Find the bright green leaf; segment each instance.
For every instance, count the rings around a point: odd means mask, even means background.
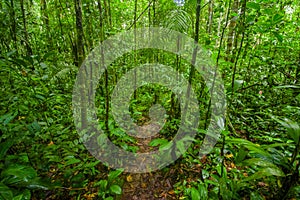
[[[190,188],[191,195],[191,199],[194,200],[200,200],[200,194],[198,190],[196,188],[192,187],[193,188]]]
[[[122,192],[122,190],[120,186],[118,185],[113,185],[110,187],[110,191],[115,194],[121,194]]]

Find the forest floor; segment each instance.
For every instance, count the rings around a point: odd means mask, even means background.
[[[176,178],[177,178],[176,174],[175,169],[171,169],[166,172],[159,170],[154,172],[146,173],[129,173],[125,174],[126,180],[123,186],[123,194],[120,200],[158,200],[156,199],[162,200],[177,199],[172,186],[176,183]],[[144,153],[153,151],[153,147],[150,147],[149,144],[154,137],[146,137],[148,138],[137,138],[137,143],[139,147],[139,151],[137,152]],[[140,134],[145,136],[149,130],[152,132],[158,127],[153,127],[152,123],[147,125],[141,126],[139,133]],[[158,134],[154,136],[158,138]]]

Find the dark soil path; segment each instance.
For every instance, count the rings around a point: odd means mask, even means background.
[[[177,199],[174,193],[173,186],[176,181],[176,176],[174,170],[170,169],[171,170],[161,170],[154,172],[149,173],[137,174],[129,173],[125,174],[126,180],[123,186],[123,194],[120,200],[162,200]],[[145,138],[147,139],[139,138],[137,139],[138,141],[137,145],[139,146],[139,152],[143,153],[145,152],[149,152],[154,150],[154,148],[149,146],[150,141],[158,137],[158,134],[151,137]],[[145,135],[147,130],[155,131],[156,127],[149,127],[149,125],[144,126],[140,129]]]

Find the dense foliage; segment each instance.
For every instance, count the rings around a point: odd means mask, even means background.
[[[72,1],[58,0],[25,1],[9,0],[0,0],[0,81],[1,87],[0,106],[0,199],[121,199],[127,184],[135,181],[130,174],[124,173],[122,169],[114,170],[104,165],[88,152],[76,131],[72,114],[72,91],[77,72],[85,57],[104,40],[122,31],[143,27],[160,26],[178,31],[190,36],[202,47],[208,51],[222,75],[226,90],[227,104],[225,128],[220,139],[210,154],[199,158],[199,149],[209,122],[210,110],[210,95],[199,72],[194,71],[188,62],[173,54],[155,49],[144,49],[129,53],[116,60],[108,69],[106,75],[100,81],[96,94],[97,114],[100,124],[113,142],[125,150],[135,152],[139,151],[138,140],[128,135],[118,127],[109,111],[110,96],[119,79],[129,70],[140,64],[156,62],[173,67],[189,80],[196,92],[201,107],[199,133],[190,147],[177,161],[159,172],[170,182],[172,187],[153,195],[153,199],[300,199],[299,170],[300,129],[299,125],[300,101],[300,2],[289,0],[209,0],[186,0],[177,4],[170,0],[76,0]],[[160,104],[166,111],[166,122],[160,133],[161,137],[150,142],[151,148],[166,146],[177,131],[180,120],[178,100],[169,88],[153,84],[138,88],[132,97],[130,103],[131,116],[139,126],[149,122],[149,108],[154,104]],[[165,180],[157,177],[156,182]]]

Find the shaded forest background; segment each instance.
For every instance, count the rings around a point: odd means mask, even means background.
[[[298,199],[300,191],[299,181],[300,115],[300,5],[299,1],[285,0],[204,0],[188,0],[177,4],[170,0],[75,0],[71,1],[59,0],[0,0],[0,82],[1,86],[0,107],[0,199],[118,199],[134,197],[141,199]],[[156,62],[174,67],[188,78],[195,89],[203,112],[200,118],[199,134],[187,151],[173,164],[157,172],[139,176],[108,168],[89,154],[76,131],[72,115],[72,91],[77,72],[83,61],[92,50],[109,37],[125,30],[154,26],[165,27],[189,35],[202,47],[207,50],[221,73],[225,84],[227,103],[225,130],[212,152],[204,157],[198,158],[199,149],[209,122],[209,93],[200,75],[193,71],[191,66],[179,57],[166,52],[151,50],[143,50],[126,54],[111,65],[100,81],[96,99],[99,122],[113,142],[127,151],[138,152],[141,148],[138,140],[125,134],[115,123],[109,112],[109,97],[119,78],[138,64]],[[146,124],[149,120],[149,108],[155,103],[161,104],[167,111],[166,124],[161,132],[162,138],[150,141],[146,146],[163,148],[177,131],[180,120],[178,116],[179,108],[173,93],[165,88],[155,85],[139,88],[131,99],[131,108],[132,116],[138,124]],[[141,197],[137,187],[146,188],[144,192],[151,194],[151,197]]]

